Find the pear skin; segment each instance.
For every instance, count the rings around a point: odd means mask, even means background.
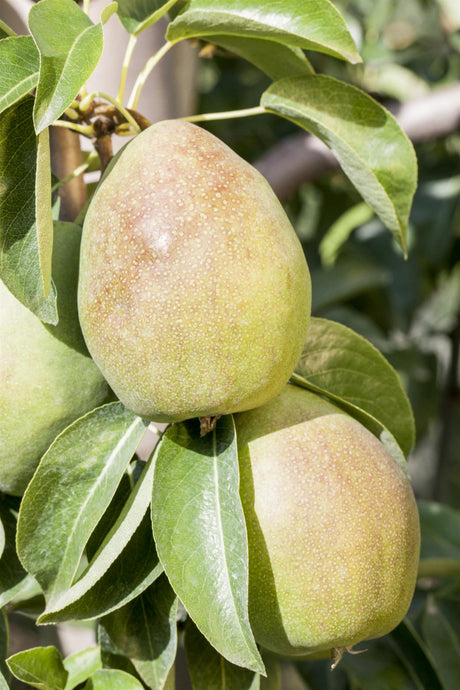
[[[156,123],[132,140],[97,189],[85,219],[81,253],[79,296],[80,321],[89,351],[120,400],[141,417],[160,422],[172,422],[194,417],[211,417],[259,406],[277,394],[287,382],[302,351],[310,315],[311,299],[310,278],[302,247],[284,211],[265,179],[225,144],[200,127],[187,122],[173,120]]]
[[[302,656],[334,649],[338,658],[342,651],[362,641],[383,636],[397,626],[407,612],[415,589],[420,543],[418,511],[407,472],[387,451],[383,444],[361,424],[321,397],[294,385],[287,385],[275,399],[260,408],[236,415],[241,478],[240,491],[247,524],[249,548],[249,614],[256,641],[264,647],[283,656]]]
[[[55,228],[53,256],[53,278],[57,287],[59,322],[56,326],[46,325],[14,297],[0,281],[0,339],[2,354],[0,364],[0,491],[14,495],[22,495],[41,457],[58,434],[74,420],[105,401],[109,394],[109,387],[88,352],[79,325],[77,307],[78,262],[81,231],[78,226],[67,224]]]

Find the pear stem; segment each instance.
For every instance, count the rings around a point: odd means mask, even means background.
[[[256,107],[237,110],[200,114],[179,118],[185,121],[192,122],[210,121],[215,120],[239,118],[263,114],[269,112],[262,106],[256,106]]]
[[[126,50],[122,66],[119,89],[118,92],[117,99],[119,103],[122,103],[123,101],[125,90],[127,74],[135,46],[137,42],[137,35],[131,33],[129,40]]]
[[[94,131],[92,125],[80,125],[76,123],[62,120],[58,120],[53,122],[53,126],[62,127],[67,128],[85,136],[94,136]]]
[[[105,93],[97,91],[88,95],[80,104],[80,108],[83,112],[88,109],[92,101],[96,98],[101,98],[111,103],[134,129],[136,133],[140,133],[141,128],[129,111],[128,109],[121,105],[121,103],[116,99]]]
[[[142,89],[148,77],[153,69],[167,52],[170,50],[175,43],[167,41],[146,63],[144,67],[139,74],[134,85],[131,95],[128,102],[128,109],[136,110]]]

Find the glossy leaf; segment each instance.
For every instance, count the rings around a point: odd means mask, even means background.
[[[0,518],[5,540],[3,552],[0,558],[0,608],[9,603],[24,586],[28,577],[17,556],[16,551],[16,533],[17,521],[15,513],[8,504],[6,500],[0,502]]]
[[[25,650],[11,656],[7,660],[8,666],[15,677],[27,684],[35,688],[42,690],[64,690],[67,681],[68,673],[64,667],[62,657],[58,650],[53,646],[46,647],[38,647]]]
[[[409,453],[414,443],[414,421],[409,401],[396,372],[379,351],[365,339],[350,329],[338,323],[324,319],[312,318],[303,352],[294,372],[309,383],[314,391],[327,394],[331,399],[351,413],[362,411],[369,415],[392,434],[405,454]]]
[[[163,690],[176,656],[177,638],[176,622],[177,600],[164,574],[141,595],[124,607],[103,618],[101,623],[118,649],[129,658],[139,675],[149,688],[156,690]]]
[[[429,594],[423,615],[422,626],[423,637],[435,661],[438,674],[443,683],[444,690],[457,690],[460,677],[460,629],[455,630],[448,619],[444,614],[435,597]]]
[[[160,559],[173,588],[200,630],[216,649],[231,662],[261,672],[263,666],[254,641],[248,618],[248,558],[246,529],[239,493],[239,475],[235,433],[232,417],[228,415],[218,420],[215,430],[200,438],[198,423],[176,424],[166,431],[156,460],[152,502],[153,531]]]
[[[419,571],[419,576],[426,577],[441,577],[449,575],[460,575],[460,511],[439,503],[419,500],[418,505],[421,528],[421,547]]]
[[[269,0],[263,3],[252,0],[235,0],[221,7],[212,0],[191,0],[187,5],[185,11],[178,15],[169,26],[166,35],[167,39],[173,42],[185,38],[213,35],[231,35],[270,39],[284,44],[322,52],[354,63],[362,61],[353,40],[342,17],[329,0],[310,0],[302,6],[303,11],[299,12],[299,4],[297,0],[284,0],[282,4],[276,0]]]
[[[134,452],[145,431],[146,423],[128,410],[120,403],[111,403],[89,413],[75,422],[60,434],[44,456],[22,500],[18,526],[18,553],[26,569],[35,576],[44,590],[49,608],[72,586],[88,538],[109,503]]]
[[[313,68],[300,48],[294,47],[263,38],[249,38],[244,36],[210,35],[205,38],[212,44],[219,46],[252,63],[273,80],[277,80],[287,76],[298,76],[312,74]]]
[[[72,690],[85,681],[96,671],[102,668],[101,656],[99,647],[95,646],[74,653],[68,656],[64,659],[63,664],[68,674],[67,681],[64,690]]]
[[[231,663],[219,654],[193,624],[189,622],[186,628],[184,641],[187,657],[187,664],[194,690],[260,690],[260,675],[254,672]]]
[[[95,672],[85,685],[83,690],[143,690],[143,686],[136,678],[121,670],[102,669]]]
[[[179,0],[118,0],[118,14],[120,21],[126,30],[130,33],[136,35],[140,33],[152,25],[168,12],[168,10]]]
[[[263,107],[294,122],[319,138],[333,151],[343,170],[368,204],[391,231],[403,250],[407,250],[407,226],[410,209],[417,182],[417,164],[413,146],[393,116],[372,98],[355,87],[323,75],[312,75],[307,77],[286,78],[274,83],[262,96],[261,103]]]
[[[32,119],[33,97],[26,97],[3,112],[0,121],[0,275],[2,280],[17,299],[44,321],[55,325],[58,319],[56,307],[56,293],[53,285],[49,297],[45,299],[40,263],[39,243],[35,199],[35,189],[37,172],[43,162],[43,157],[38,161],[38,139],[34,131]]]
[[[2,64],[2,70],[0,74],[0,113],[4,110],[22,98],[35,87],[38,81],[39,69],[39,53],[31,36],[11,36],[0,41],[0,64]]]
[[[45,613],[40,616],[39,622],[54,623],[70,619],[91,619],[105,615],[129,602],[142,592],[161,574],[163,569],[159,561],[153,540],[148,509],[152,492],[153,460],[151,459],[144,469],[143,475],[128,498],[115,522],[79,579],[67,590],[62,592],[61,596],[47,606]],[[143,554],[142,561],[138,559],[139,552]]]
[[[97,65],[102,54],[103,42],[103,32],[101,24],[94,25],[88,17],[73,0],[43,0],[32,7],[29,14],[29,28],[40,53],[40,71],[34,109],[34,122],[37,134],[54,122],[70,105]]]

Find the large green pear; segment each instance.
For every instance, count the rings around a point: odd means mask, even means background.
[[[81,231],[78,226],[66,224],[57,226],[54,234],[53,275],[58,295],[59,322],[57,326],[46,325],[15,298],[0,281],[0,309],[1,313],[0,334],[1,355],[0,370],[0,491],[16,495],[23,493],[42,455],[57,435],[74,420],[104,401],[109,392],[109,387],[89,355],[78,323],[77,300],[78,266]]]
[[[361,641],[382,636],[393,629],[406,614],[415,589],[420,541],[418,512],[407,473],[377,438],[359,423],[329,402],[306,390],[289,383],[275,399],[260,408],[236,415],[241,477],[241,496],[247,523],[249,546],[249,612],[255,638],[263,647],[282,655],[305,655],[335,649],[337,654]]]
[[[311,291],[308,269],[301,245],[284,211],[265,179],[225,144],[200,127],[187,122],[170,120],[155,124],[132,140],[100,185],[88,210],[83,232],[79,289],[79,316],[88,349],[121,401],[137,414],[150,420],[172,422],[194,417],[210,417],[259,406],[278,393],[290,377],[303,348],[310,313]]]

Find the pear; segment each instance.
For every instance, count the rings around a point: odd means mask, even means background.
[[[241,479],[241,497],[247,524],[249,549],[249,614],[255,637],[260,645],[282,656],[303,656],[333,649],[335,658],[361,641],[383,636],[397,626],[407,612],[415,588],[420,544],[418,511],[404,463],[394,459],[379,440],[361,424],[329,402],[302,388],[288,384],[276,398],[262,407],[236,415]]]
[[[77,290],[79,250],[81,231],[77,225],[57,225],[54,233],[53,276],[58,296],[59,322],[57,326],[46,325],[11,294],[4,284],[0,281],[0,311],[2,315],[0,326],[1,359],[0,368],[0,491],[15,495],[22,495],[41,457],[58,434],[74,420],[103,402],[109,394],[109,387],[89,355],[79,326],[76,300]]]
[[[199,126],[176,119],[154,124],[129,143],[97,189],[86,216],[82,240],[79,289],[79,312],[82,329],[89,351],[120,400],[140,417],[161,422],[173,422],[195,417],[207,418],[259,406],[276,395],[289,379],[301,353],[309,320],[311,301],[310,278],[302,247],[283,209],[263,176],[222,142]]]

